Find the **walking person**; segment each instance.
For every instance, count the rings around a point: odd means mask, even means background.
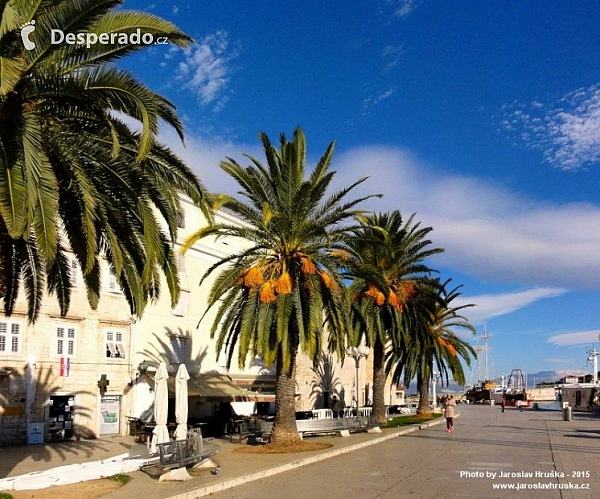
[[[454,432],[454,423],[453,421],[455,413],[455,402],[452,395],[451,395],[445,399],[444,406],[444,415],[446,419],[447,427],[447,432]]]
[[[504,413],[505,411],[505,400],[504,395],[501,400],[501,405],[502,411],[500,412]]]
[[[339,413],[340,413],[340,401],[337,395],[333,395],[332,408],[333,413],[333,417],[336,418],[341,417]]]

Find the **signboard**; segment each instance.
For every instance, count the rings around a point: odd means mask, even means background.
[[[100,408],[100,435],[117,435],[119,431],[120,422],[121,396],[115,395],[105,395],[101,397]]]
[[[44,444],[44,423],[28,423],[27,444]]]

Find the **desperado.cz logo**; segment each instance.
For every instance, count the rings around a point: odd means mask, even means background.
[[[31,20],[33,21],[28,22],[21,26],[21,36],[23,43],[25,47],[28,51],[35,49],[35,43],[30,40],[29,36],[35,29],[35,20]]]
[[[141,45],[164,44],[168,43],[168,37],[157,37],[156,40],[151,33],[143,33],[139,28],[135,31],[130,33],[117,32],[96,34],[97,33],[66,33],[59,29],[51,29],[51,38],[50,42],[54,45],[64,43],[71,45],[85,45],[88,49],[93,45],[99,43],[104,45],[111,44],[125,44]],[[36,45],[29,37],[35,30],[35,19],[21,26],[21,37],[26,50],[33,50]]]

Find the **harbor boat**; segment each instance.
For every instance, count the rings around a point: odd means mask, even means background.
[[[489,361],[488,356],[489,348],[489,344],[488,344],[490,337],[485,327],[482,337],[484,343],[483,346],[478,345],[474,347],[477,353],[477,362],[478,384],[467,387],[464,398],[471,404],[476,403],[491,404],[494,399],[493,395],[498,389],[498,384],[493,380],[489,379],[488,365]],[[484,357],[485,371],[483,381],[479,378],[480,362],[481,353]]]
[[[584,412],[600,412],[600,387],[598,381],[598,359],[599,352],[594,348],[589,351],[587,360],[592,363],[593,367],[592,382],[586,383],[579,383],[565,384],[560,387],[560,394],[559,399],[563,404],[567,404],[573,411]]]
[[[567,404],[573,411],[582,412],[592,412],[596,413],[600,412],[600,389],[595,383],[574,383],[576,384],[563,385],[560,390],[560,401]]]
[[[512,370],[509,376],[506,389],[501,396],[504,396],[505,405],[509,407],[531,407],[532,403],[532,398],[528,395],[526,387],[523,373],[521,369],[516,368]]]
[[[474,404],[481,403],[485,403],[489,404],[492,399],[493,401],[493,394],[497,388],[497,383],[492,380],[484,380],[477,385],[470,388],[466,390],[465,397],[469,403]]]

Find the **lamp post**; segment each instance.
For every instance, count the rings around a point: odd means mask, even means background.
[[[370,347],[362,345],[358,347],[346,347],[346,355],[353,358],[355,362],[356,373],[355,378],[355,399],[356,405],[357,415],[358,417],[358,410],[360,402],[359,399],[359,371],[360,359],[368,356],[370,352]]]
[[[432,389],[433,401],[433,406],[434,412],[437,405],[437,401],[436,388],[437,382],[440,378],[440,373],[436,372],[438,371],[433,371],[432,374],[432,385],[433,391]]]

